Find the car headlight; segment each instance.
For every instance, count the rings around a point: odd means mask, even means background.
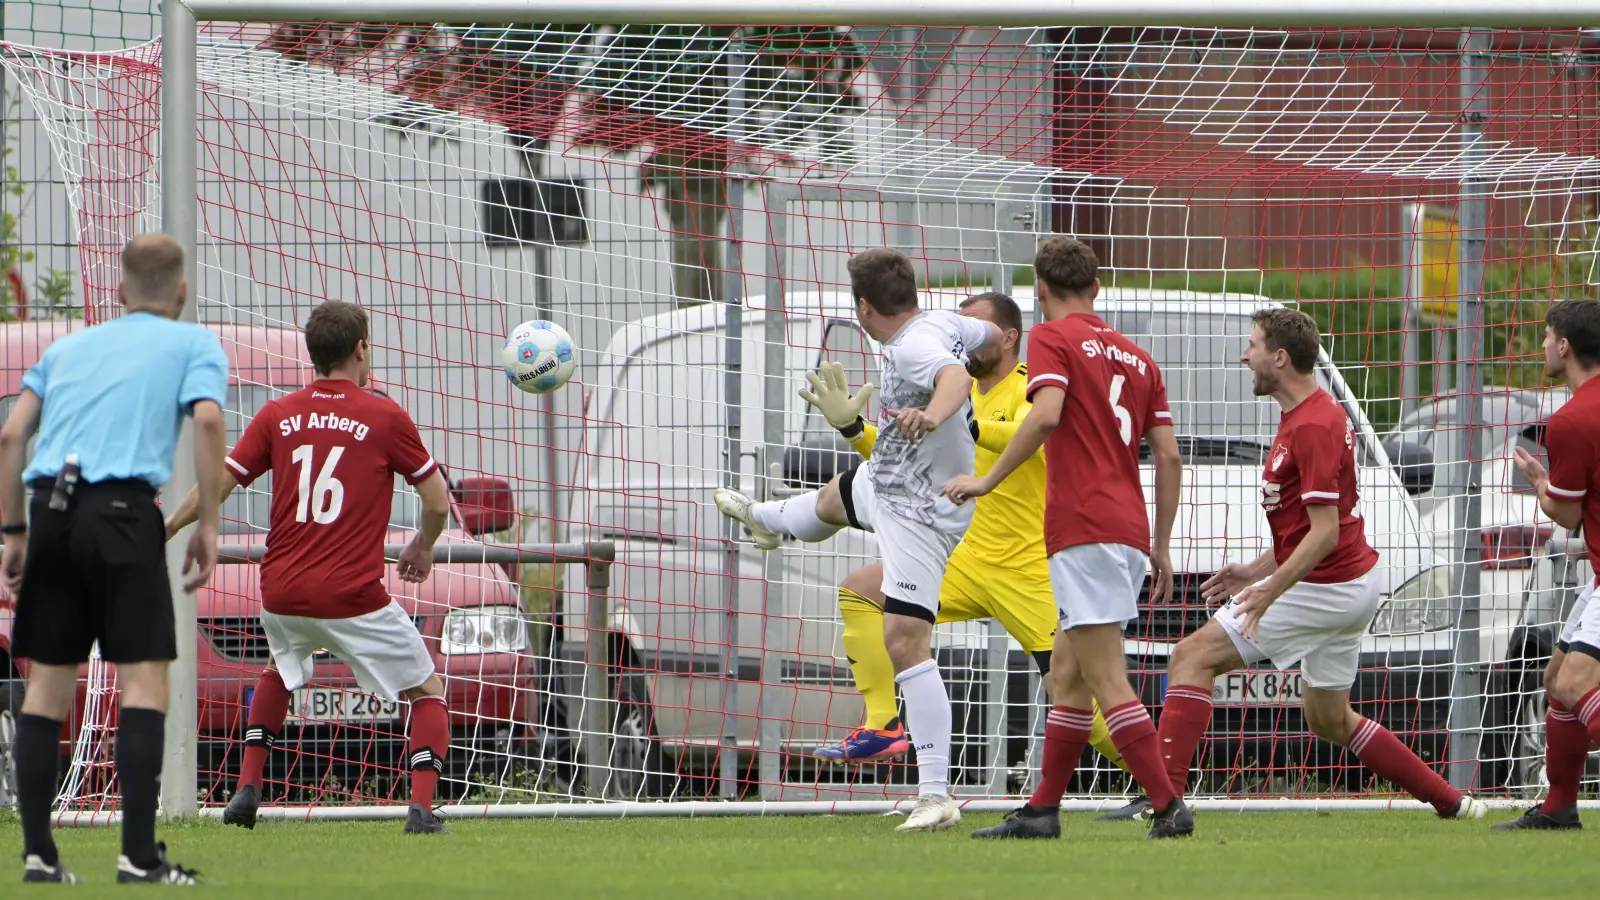
[[[1380,608],[1370,628],[1373,635],[1401,635],[1444,630],[1453,626],[1455,615],[1452,566],[1437,566],[1423,572],[1406,582]]]
[[[526,629],[520,610],[516,606],[496,605],[451,610],[444,619],[441,640],[441,652],[448,655],[503,653],[524,651],[528,645]]]

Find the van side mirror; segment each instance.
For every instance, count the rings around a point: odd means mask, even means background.
[[[835,434],[830,437],[804,439],[799,446],[791,446],[785,450],[783,464],[783,480],[788,487],[803,489],[819,488],[825,485],[836,475],[861,462],[861,457],[840,437]]]
[[[461,521],[462,528],[473,536],[508,530],[516,523],[515,501],[509,484],[505,479],[481,476],[472,476],[460,479],[451,489]]]
[[[1419,444],[1392,439],[1383,445],[1404,488],[1409,495],[1414,496],[1433,490],[1435,481],[1435,459],[1430,449]]]

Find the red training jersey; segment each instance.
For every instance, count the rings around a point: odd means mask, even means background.
[[[318,379],[305,389],[271,401],[257,413],[225,461],[236,479],[244,487],[269,471],[274,474],[269,529],[260,578],[263,607],[272,613],[325,619],[348,618],[376,611],[391,602],[383,580],[385,566],[383,552],[397,473],[414,485],[429,477],[437,468],[409,415],[393,401],[368,392],[349,381]]]
[[[1146,352],[1095,315],[1073,314],[1059,320],[1041,323],[1030,330],[1028,357],[1028,398],[1042,387],[1059,387],[1067,393],[1060,420],[1045,442],[1046,476],[1045,541],[1050,555],[1070,546],[1097,543],[1122,544],[1149,554],[1152,535],[1139,470],[1139,444],[1146,430],[1173,422],[1160,369]]]
[[[1582,524],[1589,560],[1596,574],[1596,583],[1600,585],[1600,378],[1594,378],[1575,390],[1570,400],[1551,416],[1546,426],[1544,443],[1549,457],[1549,483],[1546,491],[1553,500],[1582,503]]]
[[[1325,391],[1320,388],[1297,406],[1284,413],[1265,466],[1262,489],[1264,507],[1272,535],[1274,556],[1279,566],[1286,562],[1311,529],[1306,507],[1313,505],[1335,505],[1339,512],[1339,539],[1335,546],[1302,581],[1307,583],[1332,584],[1352,582],[1372,570],[1380,556],[1365,540],[1363,519],[1354,511],[1358,498],[1354,445],[1354,425],[1342,407]]]

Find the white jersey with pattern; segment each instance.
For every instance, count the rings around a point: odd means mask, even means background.
[[[950,420],[915,444],[902,436],[890,411],[926,407],[932,399],[936,374],[949,365],[966,365],[968,349],[980,346],[989,338],[988,322],[946,311],[925,311],[905,323],[882,347],[879,428],[870,463],[871,475],[880,508],[896,517],[947,532],[964,532],[971,520],[973,505],[956,506],[938,493],[952,478],[974,473],[975,443],[968,423],[972,413],[970,398]]]

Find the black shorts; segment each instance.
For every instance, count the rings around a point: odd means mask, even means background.
[[[37,483],[31,502],[26,567],[18,598],[13,637],[13,655],[49,665],[72,665],[87,661],[94,641],[99,640],[101,658],[116,663],[174,660],[177,650],[172,598],[165,555],[164,521],[152,488],[141,480],[79,484],[67,512],[49,510],[50,486]]]

